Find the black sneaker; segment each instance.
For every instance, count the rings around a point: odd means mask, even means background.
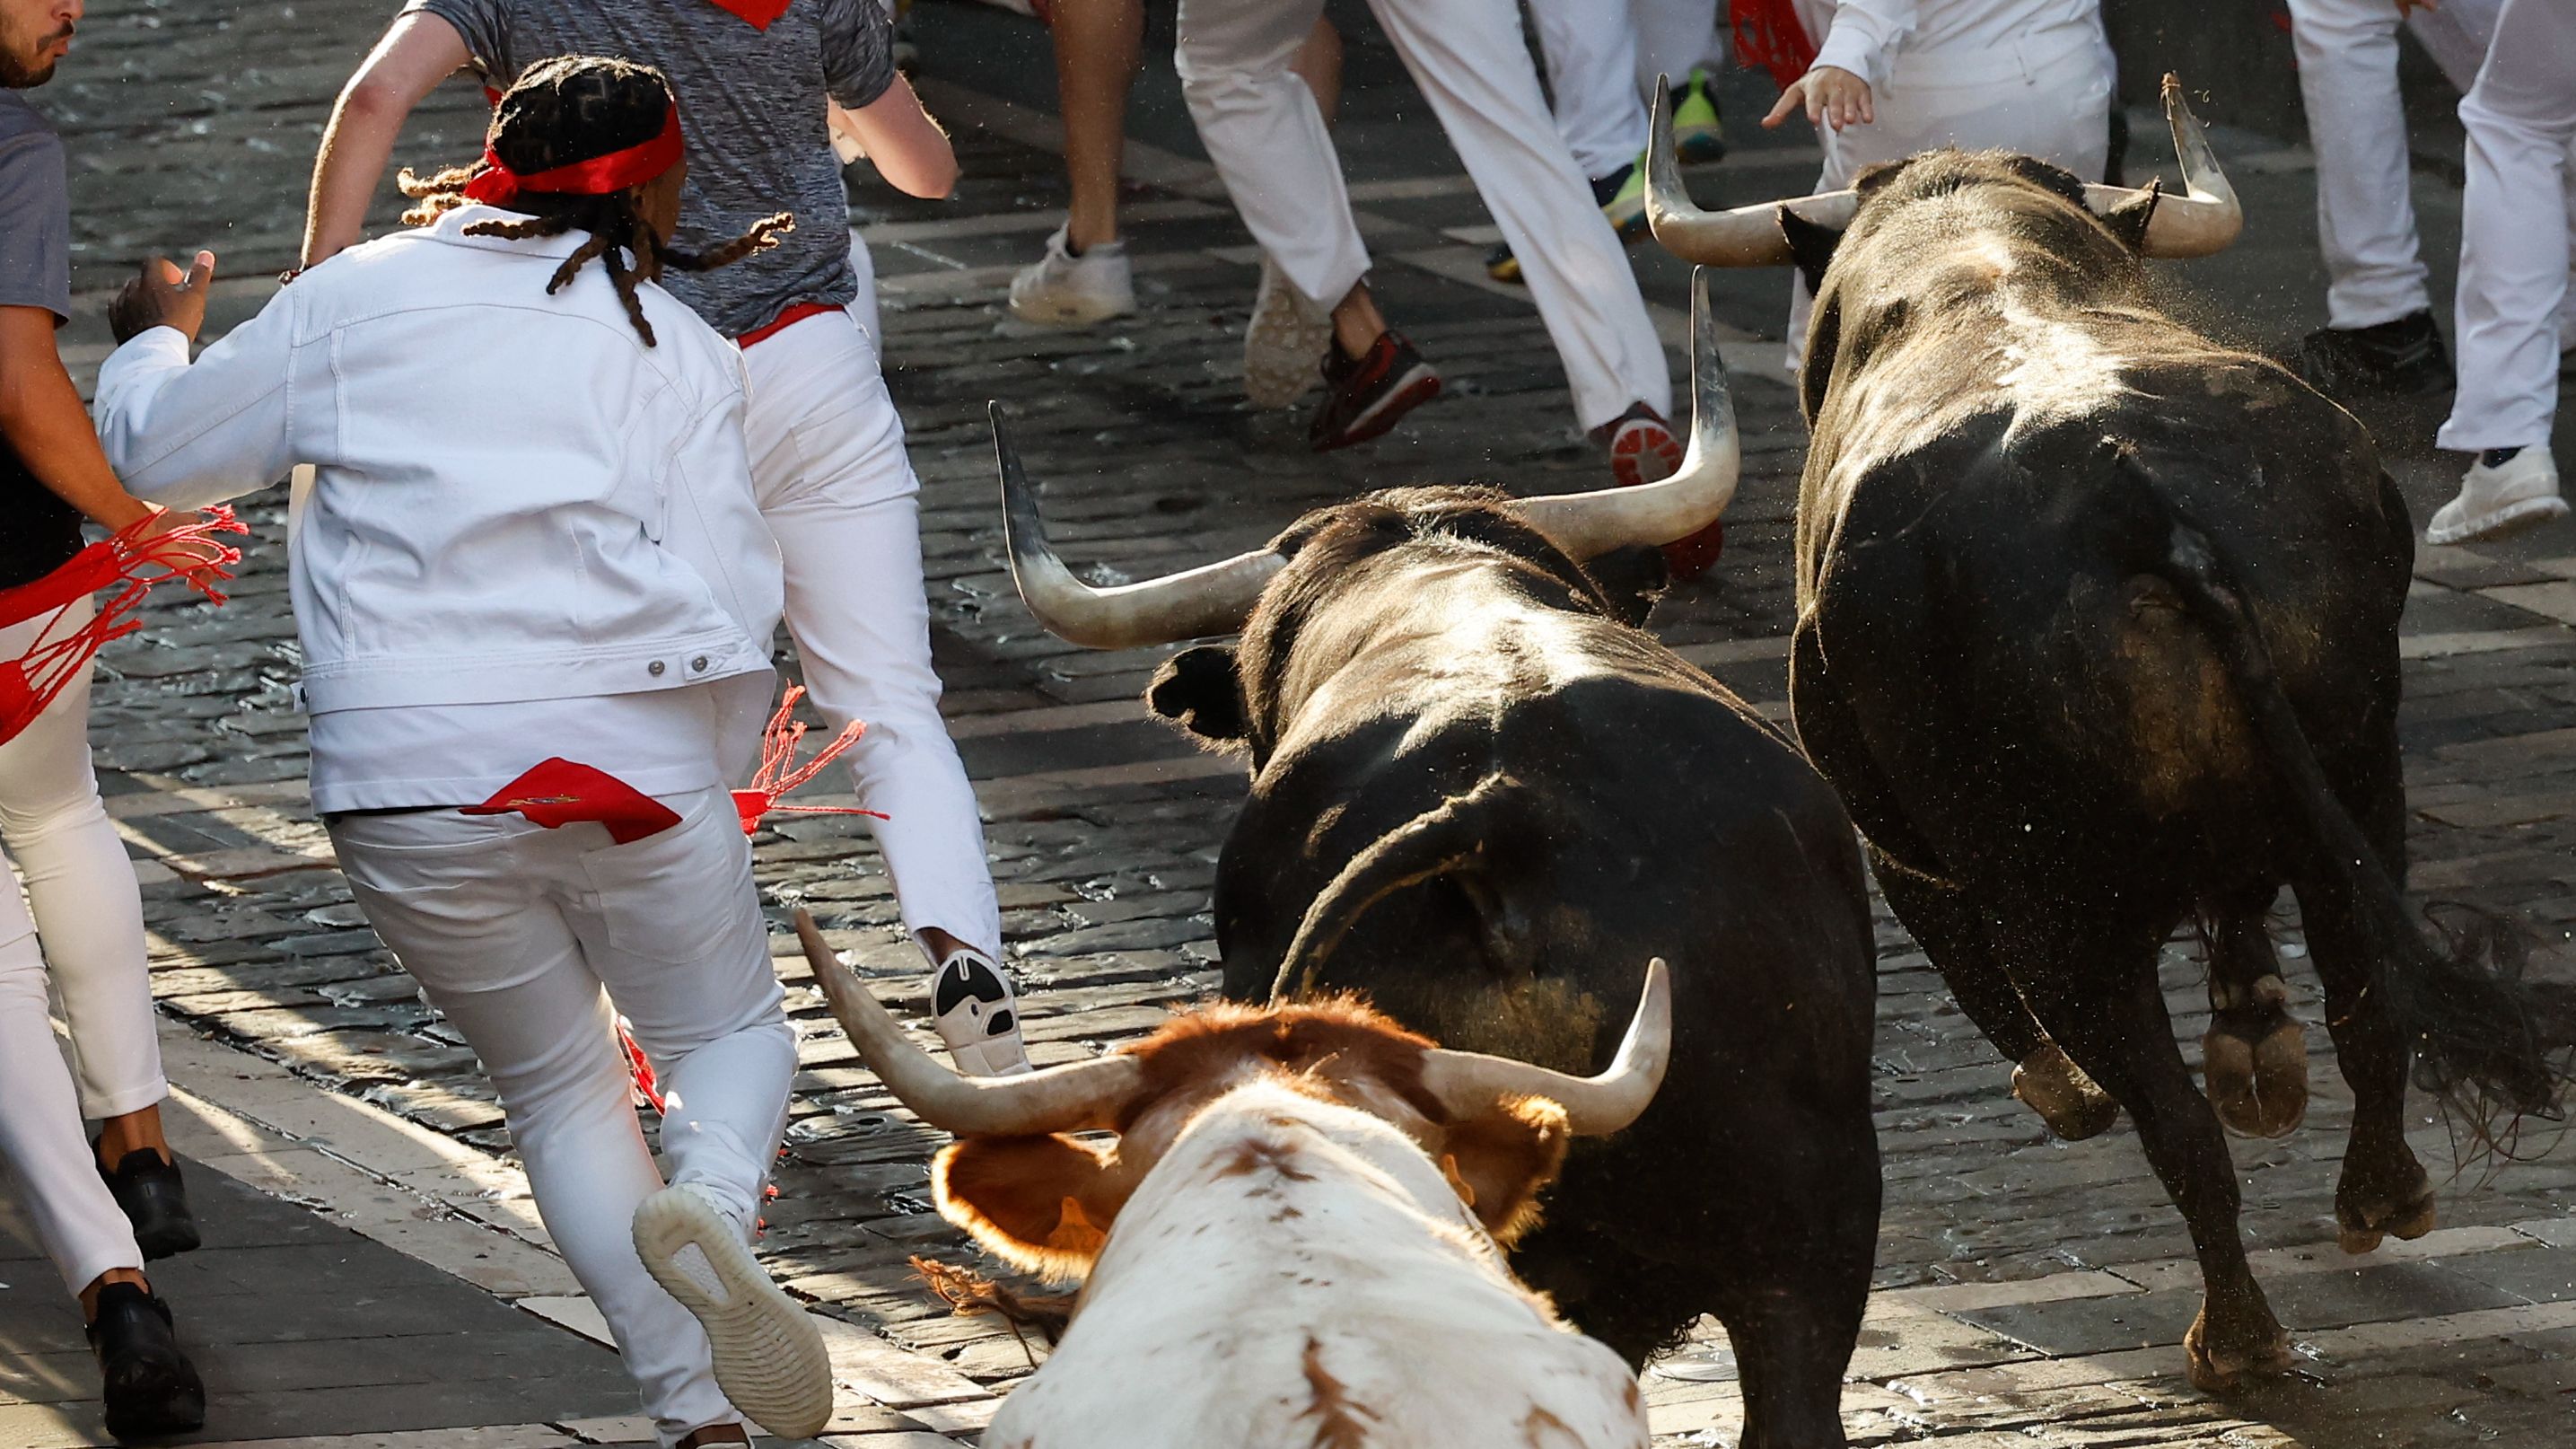
[[[88,1338],[102,1370],[106,1428],[119,1439],[146,1438],[195,1431],[204,1423],[204,1390],[198,1375],[176,1342],[171,1313],[162,1300],[134,1284],[112,1283],[100,1289],[97,1315],[88,1328]]]
[[[2305,335],[2298,348],[2294,368],[2316,390],[2338,400],[2366,396],[2423,396],[2448,391],[2456,385],[2454,373],[2443,340],[2428,309],[2382,324],[2356,329],[2323,328]]]
[[[1308,438],[1313,451],[1329,451],[1375,438],[1389,431],[1404,414],[1441,392],[1441,378],[1400,335],[1391,329],[1381,335],[1362,358],[1349,358],[1335,340],[1321,367],[1328,394],[1310,422]]]
[[[127,1153],[113,1171],[100,1164],[100,1174],[131,1225],[139,1248],[148,1262],[199,1248],[200,1236],[187,1201],[180,1168],[148,1148]]]

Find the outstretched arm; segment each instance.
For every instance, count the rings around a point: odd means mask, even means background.
[[[952,192],[960,171],[948,137],[926,112],[906,79],[898,75],[877,99],[865,106],[845,113],[863,152],[887,182],[911,196],[942,199]]]
[[[205,290],[213,274],[214,256],[201,251],[185,277],[166,259],[152,257],[116,301],[110,314],[123,343],[101,367],[96,398],[99,440],[129,488],[141,498],[173,507],[201,507],[259,490],[281,480],[298,459],[291,451],[287,400],[298,289],[280,292],[255,318],[235,328],[191,366],[188,352],[204,316]]]
[[[415,106],[446,77],[470,62],[464,40],[447,21],[426,12],[400,15],[338,96],[317,154],[300,262],[306,268],[317,264],[358,241],[369,206],[380,184],[401,127]]]

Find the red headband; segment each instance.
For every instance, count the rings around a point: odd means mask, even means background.
[[[512,172],[487,144],[482,160],[483,169],[465,185],[464,194],[470,201],[506,207],[522,192],[588,195],[608,195],[650,181],[678,162],[683,153],[683,139],[675,105],[668,109],[661,132],[646,142],[588,160],[522,176]]]

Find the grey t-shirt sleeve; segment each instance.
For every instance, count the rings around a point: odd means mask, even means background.
[[[878,99],[894,81],[892,21],[878,0],[823,0],[819,16],[821,53],[828,96],[844,107],[856,110]]]
[[[70,302],[68,270],[69,215],[64,149],[57,135],[34,130],[0,140],[0,305],[41,307],[68,322]]]
[[[407,0],[402,13],[427,13],[445,21],[455,29],[490,84],[505,85],[511,67],[503,43],[506,25],[502,0]]]

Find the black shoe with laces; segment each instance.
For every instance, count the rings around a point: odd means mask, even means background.
[[[138,1247],[148,1262],[199,1248],[200,1236],[189,1207],[179,1167],[151,1149],[140,1149],[126,1154],[112,1171],[102,1163],[99,1171],[122,1211],[132,1224]]]
[[[200,1429],[205,1417],[204,1389],[197,1373],[176,1342],[171,1313],[164,1302],[138,1285],[114,1282],[101,1288],[96,1316],[88,1328],[88,1338],[102,1370],[106,1428],[119,1439],[148,1438]]]
[[[1390,330],[1380,336],[1365,355],[1355,359],[1344,354],[1337,340],[1329,347],[1322,369],[1328,393],[1309,424],[1308,443],[1315,452],[1328,451],[1372,439],[1388,432],[1405,413],[1440,393],[1442,379],[1398,333]]]
[[[2355,329],[2323,328],[2308,334],[2300,343],[2295,360],[2296,370],[2312,387],[2336,400],[2367,396],[2424,396],[2450,390],[2455,384],[2453,367],[2429,309],[2381,324]]]

